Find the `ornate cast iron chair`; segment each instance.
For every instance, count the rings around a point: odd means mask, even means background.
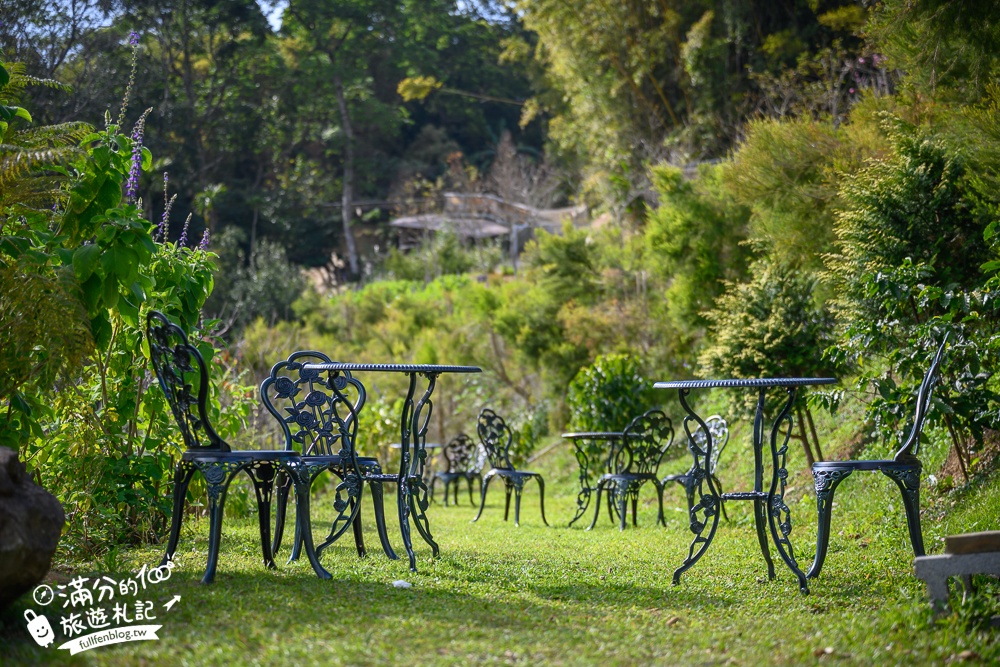
[[[344,533],[348,524],[353,525],[356,547],[360,557],[366,554],[362,534],[360,504],[362,481],[367,481],[371,492],[377,529],[383,550],[390,559],[397,558],[388,540],[384,516],[382,470],[376,458],[358,457],[353,445],[358,413],[366,401],[366,392],[362,383],[346,371],[336,375],[333,388],[319,371],[303,370],[303,364],[332,362],[327,356],[317,351],[299,351],[273,366],[269,375],[259,387],[263,404],[281,426],[286,450],[299,450],[311,484],[322,472],[329,471],[341,480],[336,489],[335,509],[338,513],[327,538],[315,548],[317,556]],[[279,475],[277,482],[278,493],[273,553],[277,553],[282,539],[286,510],[291,483],[287,476]],[[298,559],[303,537],[297,524],[290,561]]]
[[[806,577],[818,577],[824,562],[828,546],[834,492],[842,481],[856,471],[879,471],[894,481],[901,491],[911,544],[916,557],[925,555],[920,524],[919,505],[919,488],[922,465],[918,457],[921,433],[928,410],[933,388],[937,381],[937,374],[948,338],[947,334],[938,349],[917,393],[915,416],[908,436],[892,460],[856,460],[815,462],[812,468],[817,499],[818,521],[816,555]]]
[[[729,435],[728,423],[720,415],[714,415],[705,420],[713,443],[711,458],[708,462],[708,470],[720,494],[722,493],[722,486],[715,474],[716,466],[722,452],[728,443]],[[693,473],[697,468],[693,467],[686,472],[669,475],[661,480],[661,490],[666,487],[669,482],[675,482],[681,485],[685,490],[689,505],[689,510],[694,503],[694,496],[697,485],[697,480]],[[705,431],[699,426],[692,435],[695,445],[701,450],[705,450],[707,443]],[[723,516],[728,520],[725,510],[724,501],[720,501]]]
[[[447,470],[437,472],[431,482],[430,494],[433,500],[434,488],[437,481],[441,480],[444,485],[444,503],[447,507],[449,503],[449,486],[454,483],[454,504],[458,504],[458,496],[460,480],[464,478],[467,482],[470,504],[475,505],[473,490],[473,480],[478,479],[482,490],[483,478],[481,473],[482,465],[480,458],[480,446],[464,433],[452,439],[443,449],[443,453],[447,466]]]
[[[275,477],[281,471],[294,483],[297,503],[297,525],[309,525],[309,479],[299,456],[293,451],[234,451],[214,430],[209,421],[206,406],[209,390],[208,371],[201,354],[188,340],[183,330],[173,324],[160,312],[150,311],[147,317],[147,337],[152,365],[178,425],[186,448],[174,471],[173,511],[167,547],[161,566],[173,559],[178,544],[188,486],[195,471],[202,472],[207,485],[210,519],[208,561],[202,583],[211,583],[214,579],[221,540],[224,505],[227,490],[233,478],[242,470],[250,477],[256,494],[263,559],[266,567],[275,568],[270,541],[270,507]],[[318,576],[328,579],[332,576],[322,568],[315,554],[310,533],[306,530],[304,542],[307,555]]]
[[[478,418],[477,431],[480,441],[486,452],[491,468],[482,479],[479,512],[473,521],[478,521],[485,506],[485,497],[491,480],[495,477],[500,477],[504,481],[506,497],[504,518],[505,522],[509,515],[511,491],[515,493],[515,526],[519,526],[519,515],[521,495],[525,482],[531,478],[537,479],[539,485],[543,523],[548,526],[544,511],[544,480],[539,473],[515,470],[509,459],[509,450],[512,443],[512,432],[503,419],[490,409],[483,409]]]
[[[618,515],[620,531],[625,529],[627,517],[627,502],[631,500],[633,526],[637,526],[637,506],[639,491],[644,483],[651,481],[656,488],[659,503],[658,522],[665,526],[662,498],[662,485],[657,476],[657,469],[673,441],[674,431],[670,420],[661,410],[650,410],[634,419],[624,431],[620,440],[614,442],[608,463],[611,471],[601,477],[596,486],[597,495],[593,520],[587,531],[595,526],[600,512],[602,491],[608,493],[608,506],[609,516],[614,523],[614,514]]]

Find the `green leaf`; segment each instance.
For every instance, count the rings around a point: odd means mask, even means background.
[[[7,70],[0,63],[0,87],[7,85],[10,79],[10,76]]]
[[[100,247],[94,244],[81,247],[74,252],[72,262],[75,273],[79,281],[83,282],[90,278],[97,266],[101,253]]]
[[[152,155],[150,151],[147,147],[143,146],[141,149],[141,161],[140,166],[142,170],[148,172],[152,167]]]
[[[29,122],[32,122],[32,118],[30,114],[25,108],[15,107],[16,111],[15,112],[15,117],[19,117]]]
[[[91,320],[91,327],[94,340],[99,349],[106,348],[111,339],[112,332],[112,328],[109,320],[107,314],[103,312]]]
[[[82,285],[82,289],[84,296],[85,305],[87,306],[88,313],[93,313],[98,310],[103,292],[103,280],[96,274],[92,274]]]
[[[10,397],[10,403],[11,407],[21,412],[30,418],[32,414],[31,406],[26,401],[22,393],[15,390]]]
[[[133,304],[126,297],[121,297],[118,301],[118,310],[125,322],[132,327],[139,327],[139,313],[138,306]]]
[[[104,281],[103,288],[103,296],[105,306],[110,309],[114,309],[117,305],[119,297],[118,285],[118,281],[110,277],[109,277]]]

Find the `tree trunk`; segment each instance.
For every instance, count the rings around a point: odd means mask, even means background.
[[[807,406],[805,409],[805,415],[815,448],[815,452],[818,459],[819,460],[824,462],[825,458],[820,445],[810,408]]]
[[[341,78],[339,73],[334,73],[334,80],[335,88],[345,139],[345,155],[343,179],[342,204],[342,211],[343,231],[347,250],[349,271],[352,277],[356,277],[360,275],[358,254],[351,226],[353,214],[354,152],[354,138]]]
[[[803,418],[802,410],[799,406],[795,408],[800,434],[798,437],[802,443],[809,468],[816,462],[812,452],[807,434],[805,421]]]

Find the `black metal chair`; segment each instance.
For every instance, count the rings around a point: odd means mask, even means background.
[[[625,530],[627,518],[627,502],[631,500],[633,526],[637,526],[637,507],[639,491],[646,482],[650,482],[655,486],[659,503],[658,522],[664,526],[662,482],[657,478],[657,469],[673,442],[674,432],[671,421],[661,410],[650,410],[634,419],[623,432],[621,439],[615,442],[608,461],[611,472],[604,474],[596,485],[597,494],[593,521],[587,530],[592,529],[596,524],[600,513],[602,492],[608,492],[608,509],[609,517],[613,523],[617,512],[620,530]]]
[[[491,480],[495,477],[500,477],[505,485],[506,498],[504,520],[508,520],[510,505],[511,491],[515,493],[515,526],[519,526],[519,515],[521,495],[525,483],[528,479],[535,478],[539,484],[541,504],[541,513],[544,525],[548,526],[544,511],[544,480],[539,473],[516,470],[509,460],[509,450],[512,443],[512,432],[503,419],[490,409],[483,409],[478,418],[477,431],[480,441],[486,452],[491,468],[483,478],[481,485],[481,494],[479,511],[473,521],[478,521],[485,506],[485,497]]]
[[[300,457],[293,451],[235,451],[212,429],[206,408],[209,386],[207,367],[199,351],[188,342],[185,332],[159,312],[149,311],[147,318],[147,337],[151,361],[163,392],[179,427],[186,448],[175,468],[171,525],[167,547],[161,566],[172,560],[178,544],[188,487],[195,471],[200,471],[206,480],[209,504],[209,543],[207,568],[201,582],[210,584],[215,576],[221,540],[225,498],[230,483],[241,470],[252,479],[257,501],[263,559],[266,567],[275,568],[270,541],[270,509],[275,477],[281,471],[294,483],[297,502],[297,526],[309,524],[309,479]],[[314,550],[310,534],[306,531],[304,544],[308,558],[318,576],[328,579],[332,576],[320,565]]]
[[[892,460],[856,460],[815,462],[812,467],[817,500],[818,521],[816,555],[806,577],[818,577],[827,554],[834,493],[838,485],[855,471],[879,471],[894,481],[901,491],[911,544],[915,556],[925,555],[920,523],[919,504],[919,488],[922,465],[918,457],[920,438],[948,336],[946,335],[937,351],[917,393],[915,415],[908,436]]]
[[[464,478],[467,482],[470,504],[475,505],[473,490],[473,480],[478,479],[482,491],[483,479],[481,472],[483,462],[480,456],[480,446],[464,433],[452,439],[442,450],[446,463],[446,470],[437,472],[431,482],[430,494],[433,501],[435,483],[440,479],[444,485],[444,505],[449,506],[449,486],[453,484],[454,504],[458,504],[458,496],[460,480]]]
[[[708,470],[720,494],[722,493],[722,486],[715,474],[716,466],[721,454],[729,441],[729,431],[727,421],[718,415],[714,415],[705,420],[708,431],[712,439],[712,450],[710,459],[708,463]],[[694,503],[694,496],[698,482],[694,474],[698,468],[694,466],[686,472],[669,475],[661,479],[661,489],[665,488],[670,482],[676,482],[684,488],[690,508]],[[692,436],[697,447],[703,452],[706,448],[707,442],[705,430],[699,425]],[[723,515],[728,521],[724,501],[719,501]]]
[[[298,351],[273,366],[269,375],[260,386],[261,401],[281,426],[286,450],[293,451],[299,448],[311,484],[322,472],[329,471],[341,480],[336,489],[335,509],[339,512],[327,538],[315,548],[317,557],[346,531],[347,521],[353,525],[356,547],[360,557],[366,554],[363,540],[360,505],[362,480],[368,482],[372,498],[377,529],[383,550],[390,559],[398,559],[388,540],[384,516],[382,470],[377,459],[358,456],[353,444],[357,425],[357,415],[365,403],[366,393],[363,384],[348,372],[339,373],[336,378],[336,393],[319,371],[303,370],[304,364],[332,362],[327,355],[316,351]],[[275,532],[272,553],[278,552],[282,538],[291,480],[279,474]],[[303,537],[297,524],[290,561],[299,558]]]

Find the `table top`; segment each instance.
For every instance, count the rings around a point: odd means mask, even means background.
[[[837,378],[759,378],[757,379],[732,379],[710,380],[692,380],[661,382],[656,382],[653,386],[657,389],[684,389],[707,388],[758,388],[781,387],[794,387],[812,385],[826,385],[838,382]]]
[[[483,371],[480,367],[470,366],[414,364],[356,363],[336,362],[318,363],[304,364],[303,368],[307,370],[324,371],[364,371],[387,372],[418,373],[434,374],[443,373],[478,373]]]

